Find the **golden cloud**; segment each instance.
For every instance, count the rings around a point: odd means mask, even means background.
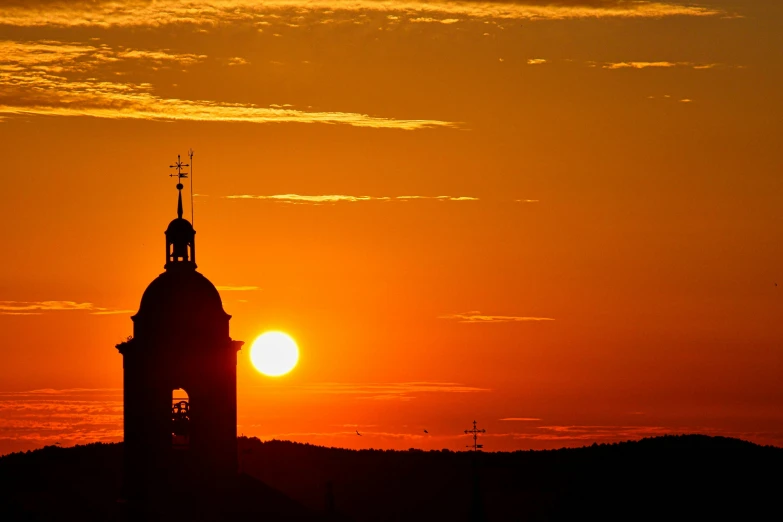
[[[107,46],[94,46],[53,41],[27,42],[2,41],[0,45],[0,115],[85,116],[114,119],[133,119],[167,121],[206,121],[262,123],[281,122],[344,124],[361,127],[411,130],[436,127],[457,127],[456,123],[433,120],[417,120],[376,117],[352,112],[310,112],[295,109],[286,104],[267,107],[210,100],[188,100],[161,97],[154,94],[150,83],[121,83],[90,78],[75,80],[67,76],[94,70],[109,64],[124,60],[147,60],[156,64],[175,63],[181,66],[191,65],[205,59],[204,55],[174,54],[163,51],[138,50],[128,49],[117,51]]]
[[[0,40],[0,71],[56,74],[86,72],[105,65],[129,60],[151,62],[155,65],[174,64],[184,66],[193,65],[206,59],[207,55],[185,54],[173,54],[164,49],[155,51],[132,49],[115,50],[105,45],[96,45],[48,40],[25,42],[20,41]]]
[[[167,121],[245,122],[250,123],[310,123],[343,124],[359,127],[410,130],[439,127],[457,127],[456,123],[433,120],[407,120],[369,116],[365,114],[342,112],[312,112],[290,109],[280,109],[260,107],[252,104],[229,103],[206,100],[185,100],[174,98],[163,98],[144,91],[151,87],[144,84],[127,84],[107,82],[71,82],[42,77],[28,77],[4,78],[0,73],[0,87],[7,90],[0,95],[0,114],[20,115],[85,116],[98,118]]]
[[[226,199],[269,200],[285,203],[294,204],[319,204],[345,202],[353,202],[382,201],[387,202],[397,200],[402,201],[424,199],[428,199],[440,201],[478,201],[479,198],[464,196],[397,196],[393,197],[385,196],[360,196],[333,194],[334,195],[306,195],[290,194],[268,195],[255,195],[244,194],[240,195],[235,195],[225,196]]]
[[[626,69],[666,68],[683,67],[690,67],[699,70],[712,69],[720,66],[720,64],[713,63],[705,64],[697,64],[690,62],[679,62],[659,61],[655,62],[637,61],[628,62],[606,63],[602,65],[602,68],[611,70]]]
[[[116,310],[96,306],[92,303],[80,303],[72,301],[0,301],[0,315],[38,315],[44,312],[79,311],[86,311],[96,315],[133,313],[133,310]]]
[[[715,16],[728,14],[719,9],[662,1],[584,0],[522,0],[507,2],[467,1],[357,0],[271,0],[262,3],[255,0],[159,0],[152,2],[139,0],[123,2],[109,1],[55,1],[5,2],[0,17],[0,25],[35,27],[47,26],[68,27],[135,27],[139,26],[160,27],[177,24],[191,24],[205,27],[240,23],[257,24],[270,14],[290,13],[298,17],[308,13],[322,13],[330,16],[336,13],[390,13],[408,15],[417,22],[429,22],[450,23],[456,17],[528,20],[556,20],[586,18],[658,18],[672,16]],[[446,16],[448,21],[438,20],[434,16]]]

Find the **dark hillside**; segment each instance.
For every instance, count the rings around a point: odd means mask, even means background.
[[[331,502],[342,519],[349,518],[360,522],[369,521],[566,520],[588,517],[605,520],[629,520],[758,519],[779,509],[775,501],[783,485],[779,471],[783,462],[783,449],[758,446],[741,440],[690,435],[562,450],[480,454],[418,451],[344,450],[280,441],[263,442],[245,438],[239,439],[244,471],[273,488],[258,503],[284,502],[286,496],[321,514]],[[0,520],[108,520],[116,516],[121,476],[122,444],[94,444],[72,448],[49,447],[32,452],[13,454],[0,458]]]
[[[635,442],[548,451],[478,454],[445,452],[349,450],[331,449],[279,441],[262,443],[252,439],[239,440],[245,451],[245,470],[314,509],[323,501],[324,483],[332,481],[337,509],[359,520],[467,520],[477,492],[487,520],[570,520],[587,516],[603,519],[633,520],[659,518],[670,520],[733,516],[746,519],[776,508],[774,501],[783,484],[777,471],[783,463],[783,449],[760,446],[734,439],[694,435],[653,438]]]

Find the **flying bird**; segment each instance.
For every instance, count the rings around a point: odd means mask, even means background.
[[[356,430],[356,434],[360,436],[362,436],[362,434],[357,431],[359,430]]]
[[[429,433],[427,429],[424,429],[424,433],[428,434]]]

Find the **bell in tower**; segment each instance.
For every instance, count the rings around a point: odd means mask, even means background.
[[[129,506],[142,519],[152,520],[176,507],[177,498],[215,498],[233,486],[237,476],[237,413],[236,372],[237,354],[244,342],[232,340],[229,334],[229,315],[224,311],[220,295],[214,285],[195,269],[195,232],[191,223],[182,217],[182,168],[187,166],[177,161],[178,193],[177,218],[170,223],[166,231],[166,256],[165,271],[149,284],[142,297],[138,312],[133,318],[133,338],[116,346],[123,357],[124,381],[124,493]]]

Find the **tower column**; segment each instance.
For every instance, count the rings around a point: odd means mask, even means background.
[[[220,496],[218,491],[233,486],[237,474],[236,403],[236,359],[243,342],[232,340],[229,334],[230,316],[224,311],[220,294],[212,283],[195,269],[195,232],[191,223],[182,217],[182,184],[178,183],[177,216],[166,229],[166,270],[150,283],[142,297],[138,313],[133,316],[133,337],[116,346],[123,358],[124,396],[124,489],[127,500],[141,513],[163,514],[181,508],[180,499],[214,499]],[[172,410],[172,392],[181,387],[188,393],[189,402],[186,416],[175,416]],[[179,160],[176,165],[178,180],[186,176],[181,170],[184,166]],[[187,430],[187,444],[181,444],[180,432]]]

